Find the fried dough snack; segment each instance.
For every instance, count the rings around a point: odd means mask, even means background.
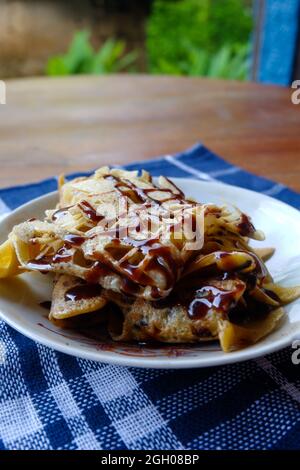
[[[275,284],[264,263],[275,251],[271,248],[251,249],[249,239],[264,240],[263,234],[255,229],[249,217],[235,208],[219,207],[213,204],[200,204],[184,195],[168,178],[160,177],[156,185],[148,172],[131,172],[103,167],[89,177],[78,178],[66,183],[60,179],[59,204],[55,209],[46,211],[44,220],[31,219],[14,227],[7,240],[0,248],[0,278],[14,276],[27,271],[54,272],[55,279],[49,318],[58,326],[76,328],[86,324],[106,324],[110,337],[116,341],[152,341],[168,343],[195,343],[206,341],[219,340],[222,349],[227,352],[253,344],[276,328],[284,314],[282,306],[300,296],[300,288],[285,288]]]

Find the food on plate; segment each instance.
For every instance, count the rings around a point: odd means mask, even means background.
[[[155,182],[149,173],[102,167],[89,177],[77,178],[69,182],[60,179],[59,202],[56,208],[47,210],[43,220],[30,219],[15,226],[0,249],[0,278],[5,278],[31,271],[53,274],[53,291],[49,319],[59,327],[80,328],[91,325],[96,328],[105,326],[113,341],[125,341],[176,343],[195,343],[219,340],[222,349],[227,352],[252,344],[268,334],[278,326],[284,314],[283,305],[300,296],[300,288],[285,288],[275,284],[264,262],[272,256],[274,248],[253,249],[249,243],[251,239],[264,240],[263,232],[257,230],[248,216],[235,208],[200,203],[188,197],[168,178],[161,176]]]

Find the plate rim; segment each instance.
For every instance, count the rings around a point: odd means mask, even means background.
[[[219,357],[201,358],[201,350],[199,356],[167,357],[143,357],[123,356],[118,353],[110,351],[82,350],[83,349],[76,350],[76,345],[65,344],[48,337],[42,333],[38,334],[24,326],[4,312],[2,306],[0,308],[0,318],[17,331],[30,339],[60,352],[84,359],[115,365],[131,367],[167,369],[176,369],[197,368],[217,366],[241,362],[263,356],[272,353],[289,346],[297,339],[299,339],[299,333],[292,333],[266,345],[260,345],[260,341],[251,347],[225,354]],[[299,218],[299,211],[292,206],[268,195],[234,185],[232,185],[217,181],[204,181],[196,178],[174,177],[169,177],[175,184],[179,184],[184,181],[188,183],[192,181],[205,186],[225,187],[267,199],[294,214]],[[30,208],[33,204],[38,204],[46,199],[50,199],[58,195],[58,189],[42,195],[27,202],[21,205],[11,212],[5,215],[0,221],[0,229],[25,210]],[[5,229],[1,237],[7,235],[7,231]]]

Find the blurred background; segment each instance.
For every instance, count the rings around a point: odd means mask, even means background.
[[[289,85],[293,79],[300,78],[300,0],[51,0],[0,0],[0,79],[41,75],[56,76],[80,74],[135,73],[198,76],[242,80],[248,80],[285,85]]]

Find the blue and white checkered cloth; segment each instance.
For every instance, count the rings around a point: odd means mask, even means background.
[[[186,370],[151,370],[120,367],[92,362],[65,355],[29,340],[4,323],[0,321],[0,341],[2,362],[0,366],[0,449],[172,449],[300,449],[300,365],[293,365],[291,359],[292,349],[286,349],[263,358],[221,367]],[[169,176],[198,178],[204,180],[218,180],[265,193],[300,208],[300,195],[281,185],[253,175],[223,160],[199,144],[186,152],[173,156],[167,156],[140,163],[127,165],[127,169],[147,169],[154,175],[164,174]],[[38,183],[0,190],[0,211],[4,214],[35,197],[56,189],[56,178],[51,178]]]

